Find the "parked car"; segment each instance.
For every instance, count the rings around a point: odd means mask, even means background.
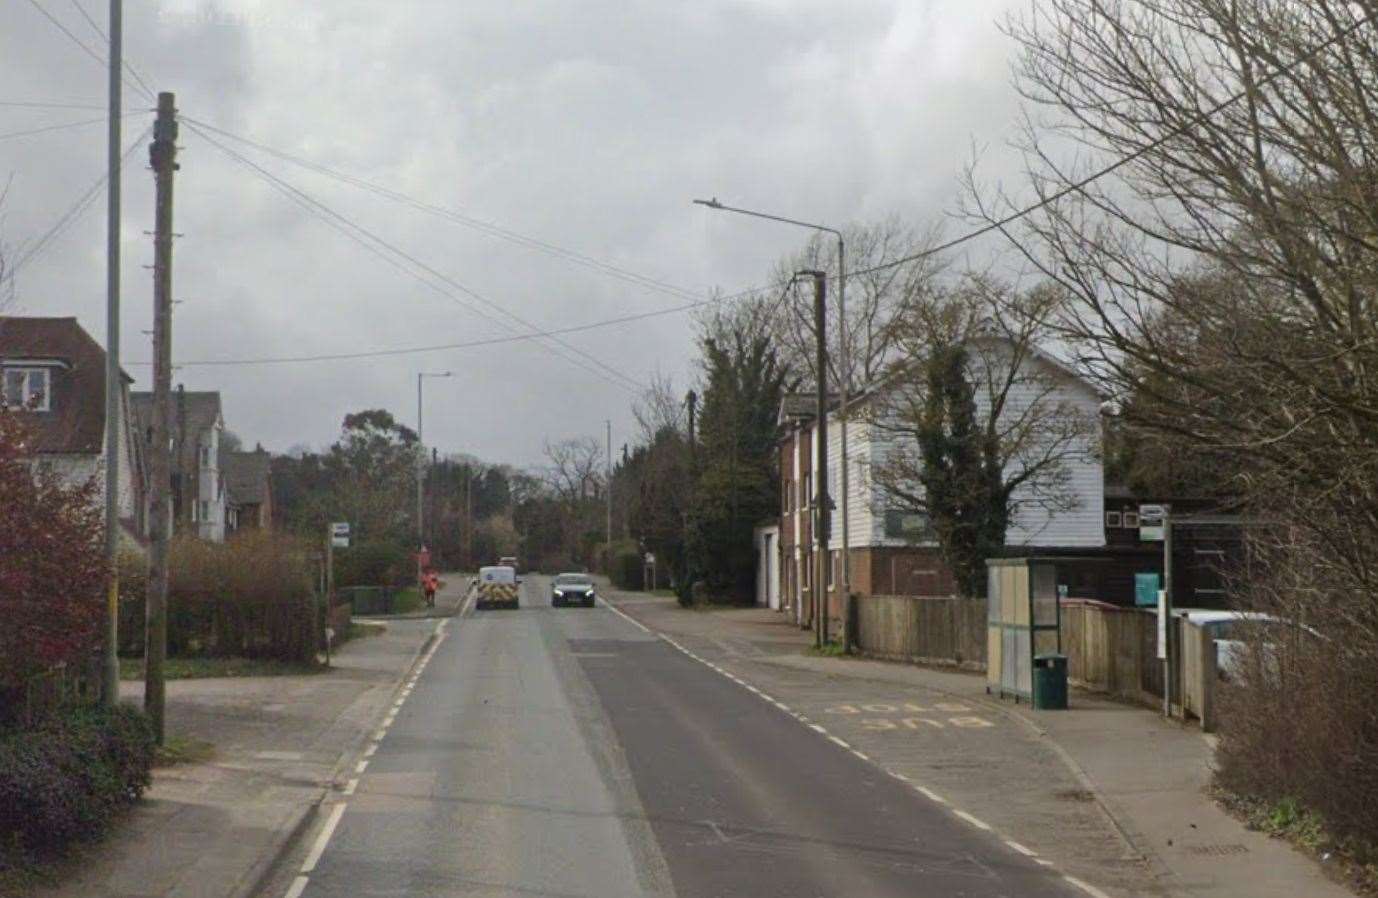
[[[586,607],[594,607],[596,599],[596,590],[590,575],[582,573],[563,573],[556,576],[552,583],[552,607],[560,607],[574,603],[581,604]]]
[[[1298,628],[1313,637],[1322,638],[1316,630],[1303,624],[1299,625],[1287,620],[1261,612],[1217,610],[1179,609],[1174,613],[1202,629],[1215,643],[1217,672],[1224,680],[1236,676],[1247,658],[1249,628],[1262,628],[1266,637],[1261,644],[1274,662],[1270,667],[1276,667],[1274,646],[1287,636],[1285,631]]]

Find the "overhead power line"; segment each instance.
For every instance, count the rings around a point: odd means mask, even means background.
[[[73,5],[95,33],[99,36],[102,42],[108,45],[110,40],[104,29],[102,29],[87,11],[79,0],[71,0]],[[134,79],[147,97],[153,100],[155,93],[129,60],[122,58],[123,69]]]
[[[106,109],[105,105],[90,103],[35,101],[6,101],[0,100],[0,107],[7,107],[46,109],[65,109],[91,111],[102,111]]]
[[[359,178],[218,127],[200,120],[187,118],[192,122],[219,135],[251,147],[274,157],[420,211],[446,219],[518,245],[524,246],[603,273],[630,283],[682,299],[698,299],[700,293],[552,243],[455,210],[424,201],[384,186]]]
[[[7,140],[87,126],[108,122],[108,117],[99,117],[20,131],[0,134],[0,140]],[[148,110],[138,110],[140,111],[126,113],[121,117],[125,118],[148,114]]]
[[[0,287],[11,282],[21,271],[41,258],[71,226],[81,218],[103,192],[110,175],[107,171],[101,175],[37,240],[22,246],[13,264],[6,269],[0,281]],[[120,162],[121,168],[126,164],[152,129],[146,127],[131,143],[122,156]]]
[[[1243,89],[1217,103],[1160,137],[1033,204],[945,243],[892,261],[848,272],[849,277],[863,275],[893,268],[932,257],[1004,228],[1073,194],[1080,193],[1096,181],[1108,176],[1192,130],[1260,88],[1267,86],[1314,59],[1326,50],[1351,36],[1372,21],[1373,15],[1365,16],[1288,64],[1259,79],[1252,88]]]
[[[266,180],[311,214],[325,221],[355,242],[430,288],[487,319],[510,329],[512,325],[476,307],[469,300],[476,301],[527,330],[526,339],[550,339],[557,345],[556,354],[578,367],[602,377],[636,393],[644,387],[638,381],[597,359],[584,354],[554,334],[548,334],[485,296],[432,267],[277,176],[222,143],[191,122],[186,122],[189,129],[233,159],[248,167],[257,175]],[[463,299],[440,285],[446,284],[470,300]]]
[[[51,25],[57,29],[88,56],[102,66],[108,66],[107,59],[87,44],[37,0],[28,0],[29,4],[45,18]],[[151,103],[155,98],[154,93],[145,85],[140,82],[131,84],[128,79],[124,79],[124,83],[143,94]]]

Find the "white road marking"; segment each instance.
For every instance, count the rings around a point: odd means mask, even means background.
[[[931,790],[915,784],[914,788],[919,792],[932,801],[944,805],[948,804],[947,800]]]
[[[1028,857],[1036,857],[1036,852],[1017,842],[1012,840],[1005,840],[1005,844],[1012,849]]]
[[[1064,875],[1064,880],[1095,898],[1110,898],[1107,894],[1099,889],[1071,876]]]
[[[844,740],[831,734],[828,739],[844,749],[850,749],[851,745]]]
[[[819,725],[815,724],[809,724],[810,729],[822,734],[826,734],[827,732],[825,728]]]
[[[362,757],[368,758],[372,757],[376,752],[378,748],[378,743],[375,742],[369,745],[365,750]]]
[[[340,821],[347,807],[346,803],[340,803],[335,805],[325,825],[313,845],[301,868],[301,873],[308,874],[313,871],[322,856]]]
[[[368,760],[360,760],[356,765],[356,773],[363,774],[366,770],[369,764]]]
[[[387,731],[385,728],[380,728],[374,735],[374,741],[381,741],[386,737]]]
[[[651,630],[639,621],[622,611],[615,605],[605,599],[599,599],[604,606],[620,617],[628,621],[644,632],[650,634]]]
[[[991,827],[983,821],[976,817],[966,812],[959,809],[954,809],[953,812],[956,816],[981,830],[989,831]]]
[[[344,795],[349,796],[353,795],[355,792],[359,783],[359,778],[352,778],[347,783],[343,791]]]
[[[780,709],[787,712],[791,711],[790,707],[786,704],[779,701],[775,701],[774,704]]]
[[[284,896],[284,898],[300,898],[309,881],[308,877],[304,875],[299,875],[293,882]]]
[[[898,772],[890,771],[891,776],[902,781],[908,782],[910,778],[906,775]]]
[[[853,749],[852,752],[855,756],[864,761],[870,761],[869,756],[857,750]]]

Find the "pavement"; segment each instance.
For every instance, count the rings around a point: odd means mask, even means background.
[[[215,751],[208,761],[157,768],[145,799],[121,819],[111,836],[55,871],[56,885],[37,890],[34,898],[249,898],[258,894],[280,858],[312,824],[323,800],[343,786],[343,772],[438,626],[434,620],[388,621],[386,632],[348,642],[333,654],[330,671],[294,676],[174,680],[168,684],[167,724],[169,735],[212,743]],[[463,597],[462,578],[454,577],[455,587],[440,594],[437,605],[453,614]],[[122,700],[141,703],[142,682],[122,683]]]
[[[683,610],[673,600],[613,592],[607,597],[624,613],[801,712],[867,755],[873,763],[917,782],[1108,896],[1308,896],[1339,898],[1353,894],[1329,879],[1315,862],[1282,841],[1247,829],[1209,797],[1213,742],[1194,727],[1164,720],[1155,712],[1074,690],[1070,711],[1037,711],[986,695],[984,675],[889,662],[808,655],[812,637],[775,612],[762,609]]]
[[[821,736],[792,714],[609,607],[550,608],[546,578],[526,577],[520,609],[469,612],[442,624],[443,636],[422,658],[363,751],[344,790],[333,798],[264,894],[276,898],[490,895],[579,896],[935,896],[1062,898],[1095,895],[1035,851],[1003,840],[982,820],[928,797],[839,740]]]

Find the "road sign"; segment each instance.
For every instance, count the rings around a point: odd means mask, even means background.
[[[349,522],[332,522],[330,526],[331,538],[331,545],[338,548],[345,548],[349,546],[350,541],[351,528]]]
[[[1165,590],[1160,590],[1158,595],[1157,612],[1157,658],[1164,661],[1168,660],[1168,622],[1169,618],[1167,594]]]
[[[1156,504],[1139,505],[1140,537],[1141,541],[1163,541],[1167,514],[1166,506]]]
[[[649,565],[654,565],[656,562],[656,558],[654,554],[648,552],[645,556],[645,563]]]

